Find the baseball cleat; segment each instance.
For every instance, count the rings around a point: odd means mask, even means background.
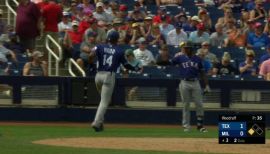
[[[197,129],[200,130],[198,131],[205,133],[209,131],[205,128],[203,127],[202,127]]]
[[[190,132],[191,130],[191,128],[189,127],[183,127],[184,132]]]
[[[189,128],[184,128],[184,132],[190,132],[192,130]]]
[[[99,126],[92,125],[92,127],[95,131],[96,132],[101,132],[105,129],[104,128],[103,124],[102,124]]]

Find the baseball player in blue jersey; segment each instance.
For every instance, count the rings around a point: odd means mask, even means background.
[[[111,100],[111,98],[113,91],[115,83],[115,73],[120,65],[121,63],[126,69],[135,70],[137,69],[128,64],[125,58],[125,54],[122,50],[117,44],[119,37],[119,33],[115,31],[111,31],[107,36],[108,44],[97,45],[97,46],[93,48],[90,54],[90,61],[94,61],[94,58],[97,57],[97,62],[98,60],[97,67],[98,71],[95,77],[95,81],[97,89],[101,96],[101,100],[97,110],[95,118],[93,122],[92,123],[92,128],[97,132],[103,131],[103,127],[104,117],[106,110]]]
[[[205,85],[204,93],[205,92],[209,92],[210,90],[209,86],[208,85],[208,81],[204,71],[201,58],[194,54],[192,50],[192,45],[194,45],[190,42],[187,42],[182,45],[182,54],[180,54],[173,58],[173,64],[175,65],[179,65],[179,72],[180,70],[182,76],[181,81],[179,85],[180,94],[181,94],[182,101],[184,105],[183,109],[182,124],[184,128],[184,131],[190,131],[191,127],[190,126],[190,102],[193,100],[195,103],[196,107],[197,125],[197,129],[201,132],[207,132],[203,125],[203,120],[204,114],[202,98],[203,90],[202,92],[199,80],[200,78],[204,81]]]

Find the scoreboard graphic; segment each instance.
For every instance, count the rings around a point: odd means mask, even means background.
[[[265,116],[263,115],[220,115],[219,118],[219,125],[218,123],[219,131],[219,144],[265,144]]]

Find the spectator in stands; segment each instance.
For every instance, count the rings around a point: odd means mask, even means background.
[[[111,1],[110,4],[110,6],[112,11],[109,15],[113,16],[112,17],[112,20],[118,16],[119,12],[119,6],[115,1]]]
[[[141,60],[136,59],[132,49],[127,49],[125,52],[125,56],[127,60],[127,62],[135,68],[140,68],[139,74],[140,73],[144,72],[143,71],[143,66]],[[136,86],[137,87],[132,87],[128,92],[128,100],[133,100],[134,97],[137,91],[138,87]],[[127,71],[123,66],[124,74],[125,76],[128,72],[128,69]],[[137,71],[136,73],[138,73]]]
[[[128,8],[125,4],[121,4],[119,7],[119,11],[117,17],[124,19],[126,19],[128,15],[128,11],[127,13]]]
[[[124,23],[122,18],[114,18],[112,25],[112,28],[111,29],[107,31],[107,35],[108,34],[112,31],[118,31],[119,35],[119,38],[118,43],[121,44],[125,44],[126,36],[127,31],[126,30],[124,26]]]
[[[264,28],[264,33],[268,35],[269,37],[270,35],[270,18],[268,18]],[[270,11],[269,12],[270,14]]]
[[[78,31],[81,33],[85,33],[86,30],[91,26],[90,22],[93,18],[93,14],[90,12],[85,12],[84,15],[83,19],[79,24]]]
[[[267,14],[266,9],[265,11],[263,4],[264,6],[264,2],[261,0],[255,0],[255,7],[250,13],[250,20],[253,21],[257,21],[263,19],[267,16]]]
[[[162,45],[160,49],[159,53],[156,57],[156,64],[160,66],[167,66],[172,64],[171,59],[169,52],[168,46],[166,45]]]
[[[15,32],[11,32],[7,35],[9,35],[9,39],[8,39],[9,41],[4,43],[4,47],[5,47],[10,50],[14,52],[16,54],[21,54],[26,52],[26,51],[22,44],[18,41],[17,36]]]
[[[140,29],[140,25],[141,27],[140,23],[133,23],[132,26],[132,35],[130,36],[128,35],[126,36],[130,38],[129,44],[133,44],[133,45],[137,42],[139,38],[143,37],[143,35]]]
[[[230,20],[231,23],[232,22],[236,23],[234,22],[236,22],[234,16],[233,18],[233,13],[231,9],[229,8],[225,8],[223,9],[224,13],[224,17],[220,17],[218,20],[218,23],[222,24],[224,28]]]
[[[210,32],[210,31],[212,27],[212,21],[209,15],[208,14],[207,10],[205,9],[200,9],[198,12],[198,16],[202,23],[204,23],[205,27],[205,31]]]
[[[156,0],[156,4],[157,6],[166,5],[173,5],[178,6],[182,4],[182,0]]]
[[[242,33],[243,33],[247,36],[249,35],[247,34],[254,31],[254,26],[253,28],[254,22],[250,20],[249,19],[249,12],[248,12],[244,10],[243,10],[241,14],[240,22],[240,26]]]
[[[183,25],[183,29],[187,34],[191,34],[190,33],[195,31],[198,29],[196,28],[199,23],[201,23],[201,21],[198,16],[194,16],[191,18],[190,19],[189,23]]]
[[[70,31],[72,28],[72,24],[70,20],[70,18],[71,18],[69,13],[65,11],[64,10],[62,20],[58,25],[58,29],[60,38],[62,38],[63,40],[66,31]]]
[[[233,19],[229,19],[223,28],[224,33],[225,32],[229,30],[233,30],[237,29],[236,25],[236,21]]]
[[[251,48],[257,48],[266,47],[270,42],[270,40],[268,36],[264,33],[263,32],[263,25],[261,23],[257,22],[254,25],[255,30],[254,33],[250,33],[248,34],[247,43],[248,43],[247,46]]]
[[[146,16],[146,14],[144,8],[141,7],[139,2],[137,0],[134,5],[134,10],[127,16],[130,18],[131,18],[136,22],[142,22]]]
[[[112,14],[112,8],[110,4],[110,1],[109,0],[105,0],[103,1],[104,7],[103,8],[106,13],[108,14]]]
[[[141,31],[144,37],[146,37],[151,33],[152,27],[152,17],[150,16],[146,16],[148,17],[145,17],[143,26],[139,27],[141,28]]]
[[[0,58],[2,63],[7,63],[9,61],[16,63],[17,63],[17,61],[16,54],[11,50],[5,47],[4,44],[7,42],[8,38],[7,34],[2,34],[0,37]]]
[[[24,66],[23,71],[23,76],[48,76],[48,69],[47,64],[46,62],[41,60],[41,59],[43,56],[41,52],[39,51],[34,51],[32,55],[32,60],[31,62],[27,62]]]
[[[270,59],[269,59],[265,61],[261,64],[261,65],[259,74],[263,76],[265,80],[270,81]]]
[[[216,32],[212,33],[210,37],[210,42],[211,46],[223,46],[224,44],[224,40],[226,39],[227,35],[223,32],[223,28],[222,24],[218,23],[215,25],[215,28]]]
[[[261,56],[259,60],[259,65],[260,65],[265,61],[269,59],[270,59],[270,44],[268,44],[267,47],[266,51],[267,49],[267,53]]]
[[[58,28],[57,26],[58,24],[61,20],[63,14],[61,13],[63,12],[61,6],[55,2],[57,0],[48,0],[48,1],[47,5],[43,6],[42,15],[43,22],[45,27],[44,26],[44,31],[50,33],[52,35],[50,32],[56,33],[58,32]]]
[[[204,42],[206,41],[209,42],[210,38],[209,34],[206,32],[205,31],[205,27],[203,23],[199,23],[197,26],[197,31],[191,32],[189,37],[189,41],[193,42],[195,45],[199,45]]]
[[[64,11],[65,10],[69,10],[70,8],[70,0],[58,0],[59,4],[59,6],[60,4]],[[73,0],[72,0],[71,3],[75,1]]]
[[[246,35],[243,33],[242,33],[240,29],[235,28],[227,30],[226,35],[227,33],[227,38],[225,40],[224,46],[227,47],[245,47],[246,45]]]
[[[76,13],[73,12],[72,15],[72,20],[76,20],[80,22],[81,21],[83,20],[84,15],[83,8],[82,4],[80,4],[76,6]]]
[[[48,34],[49,35],[57,42],[59,41],[58,24],[61,20],[62,16],[62,10],[61,6],[56,3],[55,0],[49,0],[47,6],[46,4],[43,8],[42,16],[42,20],[44,24],[44,34],[45,38]],[[45,54],[44,56],[46,59],[48,54],[45,46],[45,41],[43,51]]]
[[[167,44],[170,45],[177,46],[181,43],[183,42],[187,42],[188,38],[186,33],[182,30],[182,23],[178,22],[180,23],[175,23],[174,27],[176,28],[172,30],[168,33],[167,40]]]
[[[89,53],[90,53],[92,48],[94,48],[96,44],[96,40],[95,40],[97,36],[97,33],[95,32],[89,31],[87,35],[87,37],[88,39],[83,42],[80,47],[80,56],[78,60],[77,58],[77,62],[80,67],[84,69],[86,68],[89,63]]]
[[[239,66],[239,71],[241,75],[245,77],[246,76],[256,76],[257,69],[257,65],[256,67],[254,60],[255,54],[253,50],[246,50],[246,59],[245,61],[240,63]]]
[[[39,9],[36,4],[33,3],[28,0],[19,0],[19,5],[17,9],[16,26],[16,33],[19,37],[20,41],[24,47],[26,49],[31,53],[35,48],[35,42],[36,38],[39,34],[40,30],[41,14]]]
[[[72,1],[70,7],[71,8],[67,10],[63,9],[63,11],[70,12],[71,16],[75,16],[74,17],[76,16],[78,12],[77,9],[77,4],[78,6],[77,1]]]
[[[78,57],[79,59],[80,49],[80,44],[82,43],[83,39],[83,34],[78,31],[78,27],[79,25],[78,21],[74,20],[72,23],[72,29],[71,31],[67,31],[64,38],[63,43],[65,49],[64,54],[65,58],[70,57],[74,58],[76,61]]]
[[[90,0],[82,0],[82,5],[84,14],[85,13],[87,13],[92,12],[90,13],[94,12],[95,8],[90,2]]]
[[[140,60],[141,61],[143,66],[148,66],[153,65],[155,64],[155,60],[153,55],[151,51],[147,50],[146,47],[147,46],[145,38],[142,37],[138,40],[139,48],[133,51],[134,54],[136,59]]]
[[[94,16],[98,21],[101,20],[107,23],[110,22],[112,22],[113,18],[113,17],[105,12],[103,8],[104,4],[102,2],[98,2],[96,5],[96,10],[93,14]]]
[[[167,14],[166,8],[164,7],[159,7],[157,11],[157,13],[153,18],[153,23],[161,24],[160,23],[162,22],[161,17],[163,16],[167,17],[166,18],[167,23],[171,23],[171,17],[168,15]]]
[[[243,3],[242,0],[228,0],[228,1],[222,4],[220,8],[230,8],[233,12],[234,13],[240,13],[241,9],[243,8],[242,3]]]
[[[3,33],[4,35],[7,31],[7,25],[5,21],[3,19],[3,11],[4,10],[0,9],[0,37]]]
[[[106,32],[105,30],[97,25],[97,20],[95,18],[91,18],[93,19],[89,20],[89,22],[91,26],[86,30],[84,34],[84,38],[87,38],[85,37],[89,32],[90,31],[95,32],[97,33],[96,42],[98,44],[107,42],[106,41],[106,36],[107,38]]]
[[[166,43],[168,40],[168,33],[175,28],[174,27],[174,26],[168,23],[166,19],[166,16],[162,15],[164,16],[161,16],[161,21],[162,21],[159,27],[162,35],[165,37]]]
[[[233,75],[238,74],[238,70],[231,64],[231,57],[229,53],[228,52],[224,52],[223,56],[221,60],[221,62],[217,63],[213,66],[213,75]]]
[[[185,28],[190,26],[189,25],[189,24],[187,16],[185,13],[186,12],[181,11],[179,14],[175,15],[173,19],[174,19],[174,23],[176,23],[181,22],[183,25],[183,29],[185,32]]]
[[[211,62],[212,64],[213,65],[217,63],[218,61],[217,56],[211,52],[210,51],[210,43],[208,41],[204,41],[203,43],[202,41],[201,47],[202,48],[198,49],[198,53],[203,53],[205,60],[207,60]]]
[[[136,59],[132,49],[127,49],[125,52],[125,56],[129,64],[133,66],[135,68],[140,68],[140,72],[144,71],[143,70],[142,62],[140,60]],[[126,71],[125,69],[124,71]]]
[[[247,11],[253,11],[251,10],[255,9],[255,7],[256,3],[255,5],[255,0],[246,0],[244,1],[248,4],[245,5],[245,9],[247,9]]]
[[[158,24],[154,24],[152,27],[151,32],[146,38],[146,40],[147,44],[152,45],[162,45],[166,43],[165,37],[163,36],[161,32]]]
[[[202,59],[202,63],[204,70],[207,75],[211,75],[212,73],[212,69],[213,65],[210,61],[210,60],[205,58],[206,54],[207,53],[203,52],[203,50],[197,50],[199,51],[195,54],[197,55]]]

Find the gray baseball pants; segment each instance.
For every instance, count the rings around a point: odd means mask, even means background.
[[[96,114],[94,121],[92,124],[94,126],[99,126],[103,123],[105,114],[109,104],[111,100],[112,94],[114,89],[115,81],[115,73],[111,72],[110,72],[100,71],[102,72],[98,72],[95,77],[95,81],[97,89],[100,94],[101,98]]]
[[[190,104],[192,100],[195,102],[196,109],[196,113],[197,117],[203,117],[204,114],[202,96],[202,92],[201,88],[200,83],[198,80],[194,81],[189,81],[181,80],[179,87],[180,93],[184,107],[183,106],[182,124],[184,128],[190,128]]]

